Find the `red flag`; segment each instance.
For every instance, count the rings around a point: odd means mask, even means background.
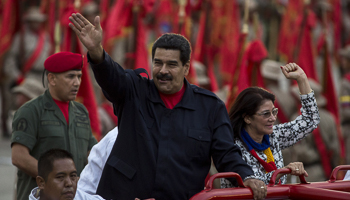
[[[323,94],[327,100],[327,104],[326,107],[329,112],[333,114],[334,117],[337,124],[337,128],[338,138],[340,146],[340,150],[341,158],[345,158],[345,154],[346,154],[345,150],[345,146],[344,142],[343,137],[340,130],[340,119],[337,96],[334,85],[332,67],[330,61],[330,57],[328,51],[328,45],[325,41],[324,50],[325,50],[324,54],[324,62],[323,85]]]
[[[155,9],[153,12],[155,23],[155,27],[154,27],[157,37],[158,37],[165,33],[172,32],[173,22],[173,16],[175,16],[177,14],[173,8],[173,4],[171,0],[164,0],[160,1],[157,1],[156,6],[155,4]]]
[[[69,16],[71,16],[71,14],[76,12],[76,10],[74,8],[73,4],[68,4],[63,10],[61,14],[60,22],[63,35],[63,38],[61,44],[61,51],[65,51],[74,52],[80,53],[80,51],[78,43],[76,40],[76,37],[72,29],[68,26],[70,22],[69,20]]]
[[[214,72],[214,62],[213,53],[209,52],[207,56],[208,56],[207,61],[207,74],[210,81],[210,91],[215,92],[217,92],[219,89],[217,82],[215,73]]]
[[[250,46],[251,45],[247,45],[247,47],[243,54],[241,61],[241,64],[236,68],[235,73],[237,73],[237,77],[238,77],[235,82],[232,82],[231,89],[230,99],[232,100],[231,103],[233,103],[238,94],[246,88],[250,86],[249,79],[248,80],[249,74],[248,75],[249,57],[248,50]]]
[[[194,68],[192,64],[189,69],[189,73],[186,78],[187,78],[190,83],[193,84],[198,85],[197,74],[195,67]],[[182,30],[182,35],[184,35],[189,41],[190,39],[190,29],[191,21],[190,16],[186,16],[186,17],[183,29]]]
[[[314,80],[318,82],[318,78],[316,70],[315,57],[315,51],[314,46],[312,40],[312,29],[316,22],[316,19],[314,13],[309,10],[307,10],[305,19],[304,26],[302,26],[301,35],[300,41],[298,42],[300,46],[298,46],[297,61],[298,65],[302,67],[308,78],[314,79]]]
[[[142,68],[146,69],[150,75],[151,73],[148,61],[148,54],[146,46],[147,32],[146,27],[143,21],[146,15],[150,10],[150,6],[154,0],[150,0],[144,1],[135,0],[124,4],[119,4],[117,3],[114,9],[111,14],[115,13],[123,7],[130,10],[123,10],[126,14],[131,16],[124,17],[123,20],[128,23],[118,27],[118,29],[107,29],[106,35],[113,36],[105,41],[109,41],[108,46],[104,48],[107,52],[106,48],[109,49],[113,46],[114,37],[122,37],[122,28],[123,30],[127,24],[129,27],[129,21],[133,23],[130,24],[129,30],[133,31],[132,47],[126,55],[126,60],[125,67],[133,69]],[[108,20],[107,23],[111,23]],[[115,21],[112,22],[115,23]]]
[[[84,6],[84,5],[89,3],[93,1],[94,0],[82,0],[81,2],[82,6],[80,7]]]
[[[313,131],[313,135],[315,142],[316,146],[319,152],[321,159],[322,166],[326,177],[328,177],[331,175],[332,171],[331,162],[328,156],[330,156],[324,141],[320,132],[319,128],[317,128]]]
[[[3,19],[2,21],[3,17],[4,16],[0,15],[0,34],[1,32],[2,25]],[[0,13],[3,13],[3,3],[4,2],[0,1]]]
[[[180,6],[176,6],[175,13],[174,19],[173,26],[174,27],[173,32],[178,33],[182,35],[190,41],[191,33],[191,7],[190,3],[186,0],[187,2],[184,8],[184,16],[180,16],[180,12],[182,8]],[[186,78],[192,84],[198,85],[196,70],[191,63],[191,67],[189,69],[189,73]]]
[[[268,55],[267,49],[266,48],[263,43],[259,40],[255,40],[251,42],[247,48],[248,60],[248,69],[247,67],[248,80],[249,86],[257,86],[262,87],[264,86],[263,79],[260,68],[261,67],[261,63]]]
[[[191,65],[190,69],[195,67],[193,63],[195,60],[202,63],[204,62],[204,58],[203,58],[206,52],[205,47],[206,47],[204,43],[205,35],[205,30],[207,18],[207,14],[206,10],[205,10],[201,12],[201,14],[199,24],[199,26],[197,35],[197,39],[194,48],[193,53],[193,57],[191,60]],[[191,83],[194,84],[198,85],[197,76],[196,74],[195,78],[194,76],[192,77],[196,80],[191,80]]]
[[[141,68],[145,68],[149,75],[151,72],[149,65],[148,58],[148,54],[146,46],[147,31],[142,19],[143,19],[146,11],[146,7],[143,7],[143,11],[144,13],[141,13],[137,15],[137,23],[135,29],[136,27],[136,40],[135,50],[135,64],[134,69]]]
[[[199,25],[199,29],[197,34],[197,38],[195,44],[193,52],[193,58],[191,59],[192,61],[190,69],[193,68],[194,68],[194,64],[192,64],[195,60],[204,64],[204,56],[206,52],[205,38],[206,30],[205,32],[207,19],[208,12],[207,14],[206,9],[204,9],[201,13]],[[191,80],[191,83],[194,84],[198,85],[197,79],[197,75],[192,77],[196,79],[195,80]]]
[[[54,42],[55,24],[57,19],[56,18],[57,11],[56,10],[56,0],[45,0],[41,1],[41,12],[45,14],[46,14],[47,18],[45,25],[45,27],[49,34],[50,35],[51,43],[53,47],[55,46]]]
[[[214,92],[218,91],[218,85],[215,73],[214,72],[214,57],[215,53],[214,46],[212,42],[212,32],[207,31],[212,27],[208,25],[212,15],[213,15],[211,8],[213,2],[207,1],[203,3],[203,10],[201,13],[200,19],[199,30],[198,32],[193,55],[194,55],[192,60],[194,61],[195,60],[200,62],[203,63],[206,68],[207,75],[209,79],[210,84],[208,89]]]
[[[261,74],[261,63],[263,59],[267,57],[268,53],[265,47],[261,41],[260,40],[256,40],[251,44],[250,44],[248,49],[250,56],[249,55],[250,60],[248,66],[248,83],[252,86],[257,86],[262,88],[266,88],[264,82],[263,78]],[[279,109],[279,111],[277,115],[278,118],[281,123],[285,123],[290,121],[284,112],[282,108],[277,99],[276,98],[274,103],[275,107]]]
[[[55,35],[56,23],[61,23],[62,25],[62,20],[66,21],[70,21],[64,17],[69,17],[67,16],[63,16],[67,11],[68,8],[73,8],[73,1],[71,0],[42,0],[41,3],[40,8],[42,13],[46,14],[47,18],[45,25],[46,29],[50,35],[52,46],[55,47]],[[55,49],[53,47],[52,49],[53,53]]]
[[[316,18],[314,14],[302,0],[296,0],[292,1],[289,1],[285,15],[284,15],[281,27],[278,49],[281,55],[285,57],[285,61],[290,62],[296,62],[301,66],[308,77],[313,79],[317,81],[318,79],[316,71],[315,60],[315,50],[312,43],[312,33],[311,31],[316,22]],[[300,15],[300,11],[304,11],[302,15]]]
[[[187,2],[184,8],[181,8],[181,6],[177,4],[176,5],[175,15],[173,16],[174,18],[174,27],[173,32],[179,33],[187,38],[189,38],[191,33],[191,11],[191,6],[189,2],[188,4],[188,0],[185,1]],[[180,13],[181,9],[184,9],[184,16],[180,16]]]
[[[191,60],[197,60],[195,61],[203,62],[204,58],[203,57],[205,53],[205,43],[204,45],[205,40],[205,36],[206,32],[205,32],[207,17],[208,14],[204,11],[202,11],[199,24],[198,33],[196,38],[195,46],[193,52],[193,59]]]
[[[80,88],[78,92],[76,101],[77,101],[83,104],[88,109],[90,121],[92,132],[98,142],[101,138],[101,133],[99,121],[99,117],[97,107],[97,103],[95,97],[94,91],[92,85],[91,79],[89,74],[87,60],[87,56],[84,56],[84,65],[82,69],[82,76]]]
[[[97,107],[97,103],[94,92],[88,68],[87,56],[84,56],[83,66],[82,71],[82,76],[80,88],[78,92],[76,100],[84,105],[89,112],[89,116],[91,127],[93,134],[98,141],[101,139],[101,131],[99,121],[99,117]],[[69,21],[68,17],[75,11],[72,4],[68,4],[62,16],[61,21],[62,25],[62,29],[64,32],[64,38],[62,44],[61,50],[64,51],[75,52],[84,55],[83,49],[81,44],[76,35],[74,34],[72,29],[68,27]]]
[[[108,15],[109,17],[110,5],[111,4],[110,0],[101,0],[100,3],[99,8],[100,6],[100,23],[102,28],[104,29],[106,25],[107,17]]]
[[[132,9],[133,5],[132,1],[117,0],[111,9],[109,13],[109,15],[105,23],[104,31],[103,44],[105,50],[109,53],[110,53],[114,44],[115,40],[126,35],[126,31],[124,28],[131,25],[132,17]]]
[[[234,63],[235,65],[233,68],[233,77],[229,86],[229,91],[231,92],[227,95],[229,96],[226,103],[227,110],[231,110],[230,109],[233,104],[236,97],[242,90],[242,88],[245,88],[249,86],[249,85],[247,77],[247,53],[245,53],[245,46],[247,34],[242,32],[239,38],[238,46],[236,54],[236,58]]]
[[[4,54],[9,48],[11,44],[14,35],[19,29],[20,22],[19,15],[19,8],[18,1],[16,0],[6,0],[2,2],[2,12],[1,14],[2,16],[0,36],[1,40],[0,41],[0,59],[2,58]]]
[[[232,90],[235,86],[236,88],[235,93],[231,93],[228,103],[229,107],[239,93],[248,87],[253,86],[252,82],[256,81],[254,85],[258,85],[263,86],[263,79],[260,72],[260,67],[262,60],[266,58],[268,54],[267,50],[263,44],[260,40],[254,40],[248,44],[244,52],[239,71],[237,67],[237,72],[234,73],[239,73],[238,77],[237,82],[232,85],[231,86],[231,91],[234,91]],[[252,73],[254,72],[255,74]],[[255,79],[254,81],[252,80]]]
[[[300,30],[300,21],[298,21],[298,18],[300,18],[300,12],[303,10],[304,6],[304,1],[302,0],[292,0],[290,1],[289,1],[282,19],[280,31],[278,40],[278,50],[281,55],[287,63],[288,62],[293,61],[293,55],[297,43],[298,37]]]
[[[334,86],[332,66],[331,66],[329,54],[328,52],[323,52],[327,55],[324,56],[326,57],[324,61],[324,75],[323,94],[327,100],[327,110],[331,112],[335,117],[337,122],[339,122],[339,111],[338,106],[337,95]]]
[[[220,12],[216,12],[215,15],[219,16],[214,23],[220,24],[222,21],[226,23],[224,27],[219,30],[222,31],[223,42],[220,48],[221,60],[221,64],[220,69],[223,80],[223,85],[231,85],[236,67],[238,67],[237,65],[239,53],[242,49],[243,52],[243,45],[242,41],[245,40],[245,34],[243,35],[240,34],[240,19],[239,12],[240,14],[239,8],[236,1],[226,1],[222,10],[223,16],[220,16]]]
[[[342,22],[342,16],[341,1],[339,0],[330,0],[330,2],[333,6],[333,10],[331,16],[332,22],[333,20],[334,30],[334,47],[336,58],[338,55],[338,51],[341,47],[341,40]]]

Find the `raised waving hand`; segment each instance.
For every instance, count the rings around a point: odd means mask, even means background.
[[[99,62],[103,60],[103,48],[101,43],[102,41],[102,28],[100,22],[100,17],[96,16],[94,23],[97,25],[95,26],[92,24],[85,18],[79,13],[73,13],[69,18],[69,19],[72,23],[69,24],[70,28],[75,32],[79,39],[82,43],[88,50],[91,58],[93,62]]]

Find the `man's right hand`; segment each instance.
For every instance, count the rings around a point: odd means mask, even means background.
[[[244,180],[244,185],[252,190],[254,196],[254,200],[261,200],[265,198],[267,194],[267,188],[264,182],[260,180],[252,178],[251,178]]]
[[[88,50],[91,58],[94,63],[98,63],[102,61],[103,59],[103,48],[101,44],[102,40],[102,28],[100,22],[100,17],[96,16],[94,23],[97,25],[95,26],[93,25],[85,18],[79,13],[73,13],[69,18],[69,19],[72,23],[68,24],[76,34],[77,35],[79,39]]]

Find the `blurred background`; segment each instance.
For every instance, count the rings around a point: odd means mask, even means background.
[[[91,72],[86,60],[86,49],[81,45],[73,31],[68,26],[71,13],[80,12],[93,24],[95,16],[100,16],[103,32],[103,47],[108,54],[126,69],[146,68],[151,78],[151,44],[162,34],[172,32],[184,35],[192,44],[191,68],[187,78],[190,83],[198,85],[214,92],[224,101],[228,109],[239,92],[248,86],[257,86],[266,88],[275,94],[277,98],[275,106],[279,108],[278,119],[279,123],[289,122],[300,112],[299,94],[293,83],[284,78],[279,67],[293,61],[303,68],[312,83],[320,109],[322,122],[314,135],[304,144],[299,145],[304,148],[297,147],[285,152],[286,163],[296,160],[305,162],[316,174],[317,180],[325,180],[334,166],[341,164],[350,164],[349,148],[350,144],[350,113],[347,120],[347,111],[350,107],[350,6],[349,0],[94,0],[0,0],[0,133],[2,142],[10,149],[11,125],[13,114],[23,103],[43,93],[43,64],[46,58],[55,52],[68,51],[84,54],[85,58],[82,82],[77,100],[85,105],[89,111],[92,131],[98,140],[118,124],[118,119],[113,113],[113,107],[104,97]],[[0,166],[7,163],[10,156],[5,153],[0,159]]]

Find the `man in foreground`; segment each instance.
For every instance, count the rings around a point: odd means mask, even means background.
[[[255,199],[263,199],[266,195],[266,187],[263,182],[254,178],[252,169],[243,161],[238,147],[234,144],[232,130],[224,103],[211,92],[189,84],[185,77],[189,73],[191,48],[189,43],[183,36],[175,34],[166,34],[160,37],[154,44],[152,50],[153,80],[142,78],[139,74],[147,71],[140,69],[134,70],[125,70],[111,59],[101,46],[102,36],[102,29],[100,25],[99,16],[95,18],[95,27],[80,14],[72,14],[70,27],[74,30],[80,40],[88,50],[88,58],[94,72],[95,76],[105,95],[114,105],[116,114],[119,120],[119,133],[110,155],[104,167],[96,193],[106,199],[133,199],[137,196],[141,199],[154,198],[158,200],[165,199],[188,199],[203,189],[205,178],[209,170],[212,156],[217,169],[221,172],[233,171],[239,173],[243,179],[246,186],[250,187],[253,191]]]
[[[39,159],[38,164],[38,175],[36,178],[36,182],[38,186],[32,190],[29,196],[29,200],[38,200],[36,199],[45,200],[70,200],[74,199],[81,200],[102,200],[104,199],[96,195],[89,195],[84,192],[77,189],[77,182],[79,178],[77,174],[77,171],[73,160],[73,156],[68,152],[64,150],[60,149],[51,149],[43,154]]]

